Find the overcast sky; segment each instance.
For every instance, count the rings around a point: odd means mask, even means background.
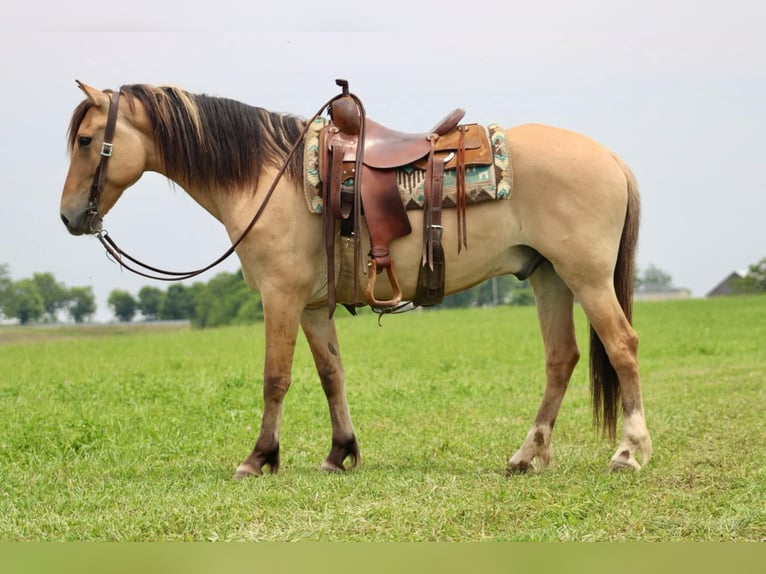
[[[761,0],[695,1],[455,1],[320,2],[303,0],[268,3],[232,0],[199,3],[126,0],[115,3],[5,1],[0,8],[0,184],[0,264],[7,263],[15,280],[48,270],[69,286],[92,285],[98,297],[99,318],[110,318],[105,297],[116,287],[134,292],[151,281],[133,276],[107,260],[96,238],[69,236],[59,219],[59,199],[68,165],[64,136],[72,111],[82,98],[75,78],[103,89],[127,83],[175,84],[189,90],[234,98],[272,110],[310,116],[322,102],[336,93],[335,78],[347,78],[372,118],[404,131],[421,131],[457,105],[468,110],[466,121],[510,126],[531,122],[548,123],[588,134],[623,156],[638,177],[644,207],[637,265],[643,269],[653,264],[671,274],[675,285],[701,297],[729,273],[766,257],[766,5]],[[186,269],[206,265],[228,246],[224,229],[184,194],[151,173],[129,189],[105,221],[105,227],[124,248],[160,267]],[[235,257],[201,278],[240,266]]]

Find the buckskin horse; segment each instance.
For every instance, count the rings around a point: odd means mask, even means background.
[[[178,88],[135,85],[102,91],[78,82],[87,97],[74,110],[67,135],[71,160],[60,203],[61,218],[70,233],[103,235],[101,220],[146,170],[164,174],[223,224],[235,246],[247,284],[261,294],[266,338],[263,389],[263,412],[260,431],[251,454],[236,467],[235,479],[278,471],[280,426],[284,399],[291,383],[291,369],[299,326],[307,338],[330,411],[332,430],[331,450],[320,468],[330,472],[358,466],[360,453],[350,415],[335,324],[328,310],[328,273],[322,217],[308,210],[303,191],[303,151],[291,153],[308,121],[302,117],[276,113],[224,98],[193,94]],[[623,435],[609,466],[610,470],[639,469],[649,461],[652,447],[644,416],[637,358],[638,338],[631,325],[634,261],[639,219],[639,197],[635,177],[622,159],[584,135],[544,125],[524,125],[504,130],[513,170],[513,189],[508,200],[469,204],[464,215],[470,247],[458,253],[458,224],[452,216],[444,219],[445,294],[456,293],[502,273],[528,277],[534,293],[545,352],[546,383],[542,401],[528,434],[507,465],[507,473],[543,470],[551,462],[551,435],[565,391],[580,355],[575,337],[573,314],[574,299],[578,300],[590,324],[590,374],[594,424],[615,441],[617,422],[622,413]],[[401,299],[413,300],[423,252],[423,238],[414,232],[391,242],[390,257],[396,260]],[[374,297],[391,297],[395,290],[383,273],[374,286]],[[413,229],[423,228],[423,210],[406,211]],[[367,271],[354,267],[360,282]],[[358,303],[339,296],[338,303]]]

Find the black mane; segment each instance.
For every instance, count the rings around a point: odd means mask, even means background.
[[[265,166],[280,168],[305,124],[305,120],[296,116],[277,113],[225,98],[194,94],[172,87],[156,87],[143,84],[121,86],[121,91],[133,107],[137,100],[144,106],[154,127],[154,138],[157,149],[169,175],[222,188],[240,188],[257,185],[260,173]],[[68,131],[68,144],[71,152],[75,144],[79,127],[88,111],[94,106],[90,100],[85,100],[74,111]],[[302,181],[303,152],[300,147],[286,169],[286,176],[298,183]]]

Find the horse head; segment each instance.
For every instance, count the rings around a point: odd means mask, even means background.
[[[70,123],[68,139],[70,155],[70,163],[61,198],[60,215],[69,232],[75,235],[98,233],[101,229],[102,219],[116,203],[125,189],[135,183],[146,169],[151,135],[140,129],[146,124],[139,108],[132,103],[122,102],[111,93],[99,90],[78,81],[78,85],[87,97],[75,110]],[[114,105],[112,123],[113,135],[107,134],[110,110]]]

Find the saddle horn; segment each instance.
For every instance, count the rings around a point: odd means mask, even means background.
[[[337,79],[336,84],[342,89],[342,93],[330,104],[329,114],[336,127],[343,133],[353,136],[359,135],[361,131],[362,117],[358,104],[350,94],[347,80]]]

